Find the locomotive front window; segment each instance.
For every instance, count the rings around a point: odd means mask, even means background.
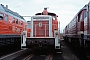
[[[3,20],[3,14],[0,14],[0,20]]]
[[[31,28],[31,26],[32,25],[28,24],[27,28]]]

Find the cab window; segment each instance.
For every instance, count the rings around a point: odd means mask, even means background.
[[[0,14],[0,20],[3,20],[3,14]]]
[[[82,13],[80,16],[80,22],[82,19]]]
[[[23,22],[21,20],[21,25],[23,25]]]
[[[8,15],[5,16],[5,21],[8,22]]]
[[[13,17],[12,23],[15,23],[15,18]]]
[[[18,18],[16,21],[16,24],[18,24]]]
[[[84,20],[87,16],[87,12],[84,12]]]

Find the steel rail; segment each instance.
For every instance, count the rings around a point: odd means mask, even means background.
[[[31,54],[29,55],[22,60],[30,60],[34,55],[35,54]]]
[[[48,54],[50,55],[47,55],[45,60],[52,60],[53,57],[52,54]]]

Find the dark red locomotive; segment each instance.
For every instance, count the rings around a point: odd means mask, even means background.
[[[65,40],[70,42],[78,46],[82,47],[89,46],[90,44],[90,2],[82,8],[75,16],[67,26],[65,27],[64,32],[64,36]]]

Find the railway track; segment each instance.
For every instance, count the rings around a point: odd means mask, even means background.
[[[27,51],[27,49],[23,49],[18,51],[17,51],[4,56],[0,57],[0,60],[11,60],[19,56]],[[22,54],[22,52],[23,52],[23,53]]]
[[[45,60],[52,60],[53,58],[52,54],[48,55],[47,55]]]
[[[13,59],[14,60],[38,60],[36,59],[41,60],[63,60],[62,54],[53,53],[49,52],[51,53],[40,53],[38,50],[37,52],[27,51],[27,52]]]
[[[22,60],[30,60],[34,55],[35,54],[31,54],[29,55]]]
[[[38,51],[37,52],[35,51],[36,52],[28,51],[27,52],[13,59],[14,60],[64,60],[62,56],[62,54],[52,53],[51,52],[47,53],[48,52],[44,53],[46,52],[42,53]]]
[[[29,55],[23,59],[22,60],[37,60],[37,58],[35,57],[38,57],[38,60],[52,60],[53,56],[50,54],[46,56],[47,55],[37,55],[31,54]],[[40,58],[39,59],[39,57],[40,57]],[[36,58],[36,59],[35,59],[35,58]]]
[[[65,42],[65,43],[73,53],[75,56],[72,57],[76,57],[79,58],[75,60],[90,60],[90,54],[86,54],[86,51],[85,50],[81,50],[80,48],[75,46],[72,44],[68,42],[63,41],[61,42]],[[87,53],[88,53],[88,52],[87,51]]]
[[[72,52],[70,48],[69,50],[70,46],[68,49],[67,44],[64,43],[64,41],[60,42],[62,43],[61,49],[62,47],[61,51],[62,49],[62,53],[57,54],[59,53],[46,52],[45,51],[41,52],[41,49],[39,52],[38,50],[34,52],[34,51],[27,49],[28,50],[24,53],[25,52],[21,52],[22,54],[16,57],[15,56],[15,55],[12,55],[12,56],[8,58],[7,56],[7,58],[3,57],[5,58],[0,60],[6,60],[4,59],[9,60],[82,60],[77,58],[80,56],[75,56],[76,54],[74,56],[73,50]],[[17,53],[16,55],[17,55],[21,53]],[[89,56],[88,55],[88,57],[89,57]],[[82,58],[83,58],[83,57],[82,56]]]

